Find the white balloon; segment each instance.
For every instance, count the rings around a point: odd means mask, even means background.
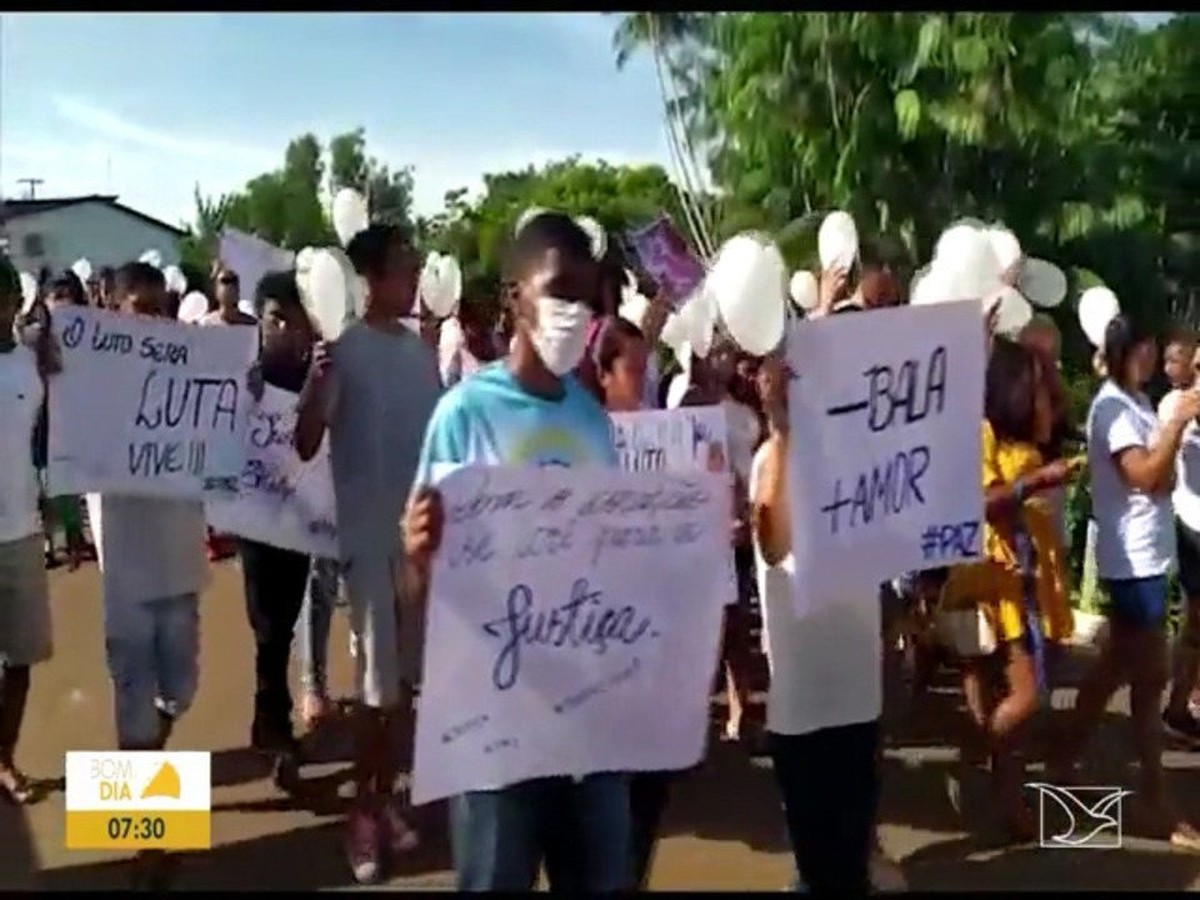
[[[936,268],[931,268],[916,277],[910,291],[910,305],[929,305],[954,301],[965,298],[957,295],[953,285],[945,272]]]
[[[690,359],[690,348],[684,353],[689,344],[688,324],[686,320],[682,318],[678,312],[672,312],[668,317],[660,333],[660,342],[670,349],[675,358],[682,362],[686,357]]]
[[[202,293],[198,291],[193,291],[184,296],[180,304],[177,314],[178,320],[186,323],[193,324],[199,321],[208,311],[208,298]]]
[[[333,200],[332,214],[334,229],[343,247],[358,233],[368,227],[369,215],[366,201],[359,192],[351,188],[343,188],[338,191]]]
[[[739,235],[726,242],[720,250],[707,281],[721,316],[730,335],[743,350],[754,356],[763,356],[775,349],[784,335],[786,266],[778,249],[773,243],[764,244],[747,235]]]
[[[544,208],[535,206],[526,209],[517,219],[514,225],[513,232],[514,236],[520,233],[525,226],[530,221],[537,216],[548,211]]]
[[[996,333],[1015,339],[1033,317],[1033,308],[1018,290],[1005,286],[985,301],[985,310],[989,311],[999,305],[995,320],[995,329]]]
[[[309,300],[311,304],[310,312],[319,325],[324,339],[331,341],[340,336],[351,307],[351,300],[344,271],[337,256],[323,248],[314,253],[309,273]]]
[[[592,254],[595,259],[599,260],[603,258],[607,250],[607,236],[604,229],[596,220],[587,216],[581,216],[574,221],[588,234],[592,244]]]
[[[71,265],[71,269],[80,280],[86,284],[94,271],[89,260],[85,258],[81,258]]]
[[[37,279],[32,274],[23,271],[19,273],[19,278],[23,301],[22,312],[26,312],[31,308],[37,297],[38,289]]]
[[[1078,317],[1083,331],[1092,345],[1098,349],[1103,349],[1106,328],[1111,320],[1121,312],[1118,298],[1108,287],[1091,287],[1081,295],[1078,305]]]
[[[297,253],[295,261],[295,282],[303,303],[308,306],[309,277],[314,251],[314,247],[306,247]]]
[[[799,308],[807,312],[815,308],[819,301],[819,288],[817,280],[813,274],[806,270],[800,270],[793,274],[790,284],[790,296]]]
[[[187,290],[187,280],[181,269],[178,266],[170,265],[164,268],[163,272],[166,283],[167,289],[181,295],[185,294]]]
[[[622,300],[618,312],[618,316],[640,328],[645,317],[650,301],[633,286],[627,283],[622,288]]]
[[[439,305],[431,305],[430,310],[438,317],[448,316],[453,314],[461,298],[462,290],[462,272],[458,261],[453,255],[444,255],[438,260],[437,271],[437,281],[439,288],[437,300]]]
[[[147,263],[157,268],[162,268],[162,254],[156,249],[147,249],[139,258],[139,262]]]
[[[1010,230],[1002,226],[992,226],[985,231],[1002,272],[1006,272],[1020,261],[1024,255],[1018,239]]]
[[[1052,308],[1059,305],[1065,298],[1067,291],[1067,279],[1065,273],[1052,263],[1036,258],[1025,258],[1017,284],[1018,289],[1031,303],[1042,308]]]
[[[341,247],[329,247],[325,250],[337,260],[344,276],[349,304],[349,318],[361,318],[365,307],[365,299],[366,289],[365,280],[357,274],[350,259]],[[311,284],[311,274],[309,274],[309,284]]]
[[[1000,265],[986,232],[968,225],[955,225],[945,231],[940,237],[936,246],[933,269],[945,273],[949,285],[960,299],[982,299],[992,295],[1002,286]]]
[[[822,270],[847,269],[852,266],[859,253],[859,238],[853,218],[846,212],[839,210],[827,215],[821,224],[818,235],[818,249]]]

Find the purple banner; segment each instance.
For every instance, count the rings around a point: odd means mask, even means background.
[[[660,218],[641,230],[631,232],[628,236],[642,268],[653,278],[675,307],[679,306],[691,295],[704,279],[706,273],[703,263],[692,251],[684,237],[679,233],[668,216],[664,213]]]

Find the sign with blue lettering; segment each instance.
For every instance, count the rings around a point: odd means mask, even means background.
[[[986,337],[980,301],[963,301],[945,304],[876,310],[866,314],[830,317],[796,325],[788,336],[788,362],[797,377],[790,384],[789,401],[793,436],[789,457],[797,599],[801,612],[811,610],[814,598],[861,597],[862,602],[876,602],[873,586],[906,571],[934,568],[976,559],[981,551],[984,508],[981,472],[980,430],[983,414]]]
[[[224,483],[236,485],[244,464],[243,440],[251,399],[246,386],[248,370],[257,352],[257,329],[248,326],[198,327],[167,319],[142,317],[83,307],[55,309],[52,324],[61,348],[64,370],[49,380],[49,437],[48,484],[51,495],[97,492],[157,496],[201,496],[205,490]]]

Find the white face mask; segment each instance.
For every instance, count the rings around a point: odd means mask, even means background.
[[[590,309],[584,304],[549,296],[539,296],[536,301],[537,327],[530,333],[530,339],[546,367],[556,376],[563,376],[576,368],[586,352],[588,331],[592,316]]]

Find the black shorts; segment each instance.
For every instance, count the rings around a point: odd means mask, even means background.
[[[1177,518],[1176,524],[1177,547],[1180,585],[1186,598],[1200,598],[1200,532],[1192,529]]]

